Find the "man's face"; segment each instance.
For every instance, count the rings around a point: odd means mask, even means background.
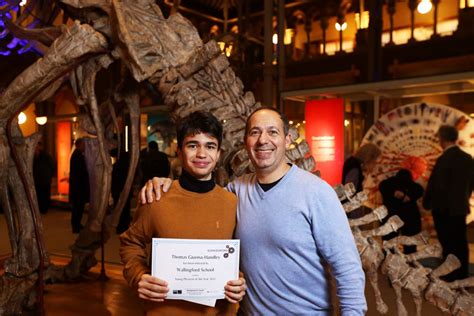
[[[216,138],[204,133],[200,133],[195,135],[189,135],[184,138],[182,147],[178,149],[178,156],[182,162],[183,168],[185,170],[194,177],[199,180],[210,180],[212,171],[214,170],[220,155],[220,151],[218,148],[218,141]]]
[[[246,147],[249,156],[257,172],[262,172],[269,174],[286,164],[285,157],[285,153],[287,148],[291,142],[289,135],[285,135],[283,122],[278,113],[270,110],[260,110],[252,115],[249,121],[248,128],[246,132]]]

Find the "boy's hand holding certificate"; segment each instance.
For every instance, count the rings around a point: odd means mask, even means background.
[[[239,273],[239,260],[240,240],[211,240],[177,239],[153,238],[152,245],[152,275],[168,282],[169,292],[166,299],[182,299],[204,304],[211,305],[215,300],[224,298],[224,287],[229,280],[234,280],[238,279]]]

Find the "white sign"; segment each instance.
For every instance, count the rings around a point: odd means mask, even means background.
[[[239,260],[240,240],[205,240],[153,238],[152,243],[152,275],[168,282],[169,292],[166,299],[182,299],[208,305],[213,305],[205,302],[215,302],[215,300],[224,298],[224,287],[229,280],[238,280],[239,270]]]

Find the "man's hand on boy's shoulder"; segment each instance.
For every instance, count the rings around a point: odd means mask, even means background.
[[[160,188],[165,192],[167,192],[171,186],[173,180],[169,178],[163,178],[153,177],[152,179],[147,181],[145,185],[140,191],[139,195],[141,204],[147,204],[151,203],[155,200],[160,200],[161,196],[161,192]]]

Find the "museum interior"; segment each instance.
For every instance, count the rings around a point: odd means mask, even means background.
[[[443,153],[435,134],[441,125],[455,126],[459,132],[458,146],[473,157],[474,149],[474,0],[35,0],[0,0],[0,155],[1,170],[0,264],[0,314],[51,315],[137,315],[143,311],[143,303],[123,279],[117,225],[121,206],[127,205],[131,218],[139,203],[136,195],[146,179],[141,162],[151,141],[167,156],[170,168],[167,174],[176,179],[180,174],[175,127],[175,120],[195,110],[209,110],[224,124],[227,153],[221,157],[222,184],[252,170],[246,155],[242,156],[243,140],[242,133],[247,115],[260,106],[273,107],[285,114],[295,135],[287,157],[299,166],[317,174],[338,190],[347,193],[351,188],[341,187],[344,161],[365,144],[374,143],[382,152],[364,183],[365,196],[341,198],[342,204],[358,203],[374,211],[383,204],[378,185],[402,168],[409,170],[416,182],[425,188],[437,158]],[[86,204],[83,222],[90,230],[75,235],[71,229],[69,195],[70,160],[75,148],[75,139],[89,139],[85,155],[97,160],[91,182],[91,202]],[[470,197],[471,213],[467,217],[470,278],[455,290],[446,285],[456,298],[445,304],[422,297],[422,315],[474,315],[474,199]],[[367,315],[382,315],[376,293],[379,287],[390,315],[402,315],[400,304],[404,305],[409,315],[418,315],[418,306],[412,298],[414,292],[405,285],[402,298],[395,292],[388,276],[375,266],[377,277],[375,289],[371,277],[366,280]],[[54,163],[50,189],[51,199],[49,209],[39,212],[33,181],[33,157],[38,141]],[[125,194],[112,198],[112,166],[118,158],[108,152],[114,149],[130,156],[130,169],[123,174]],[[427,232],[430,244],[436,243],[437,237],[430,211],[423,209],[419,200],[423,230]],[[422,260],[426,268],[424,277],[443,262],[439,258]],[[369,241],[382,249],[381,234]],[[367,230],[375,230],[381,225],[376,221],[369,224]]]

